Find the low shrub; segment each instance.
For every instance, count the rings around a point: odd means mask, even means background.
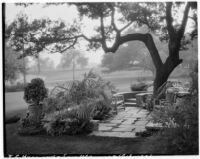
[[[164,139],[162,141],[167,149],[166,150],[167,153],[174,154],[184,154],[191,155],[198,154],[198,144],[199,146],[198,140],[199,136],[198,135],[198,81],[198,67],[197,63],[196,65],[190,74],[191,80],[192,81],[189,95],[181,97],[176,99],[176,103],[164,103],[163,107],[159,108],[161,109],[154,110],[152,114],[152,118],[153,122],[161,123],[163,125],[163,129],[162,134],[158,135],[159,137]],[[161,142],[160,139],[158,140],[153,141],[155,142]],[[162,149],[162,147],[159,148]]]
[[[141,83],[135,84],[131,84],[131,91],[146,91],[147,89],[147,84],[146,84],[142,82]]]
[[[157,130],[148,130],[140,132],[136,132],[136,134],[134,135],[141,137],[147,137],[151,136],[155,134],[158,134],[159,132],[158,128]]]
[[[68,109],[64,109],[61,111],[56,111],[49,114],[46,114],[44,118],[44,127],[47,133],[48,134],[53,136],[66,134],[70,135],[83,134],[91,132],[93,129],[93,123],[90,121],[92,117],[92,108],[88,105],[80,105],[75,108],[70,110]]]
[[[111,106],[112,98],[112,91],[116,89],[115,88],[110,82],[106,81],[96,74],[91,70],[88,74],[85,74],[83,79],[80,81],[74,81],[65,85],[59,85],[54,88],[50,94],[49,98],[44,100],[44,107],[45,111],[53,111],[65,108],[74,107],[75,107],[86,102],[93,106],[95,110],[94,114],[95,112],[94,118],[97,119],[104,119],[109,113],[112,108],[109,106]]]
[[[57,97],[50,96],[50,97],[44,99],[43,104],[43,111],[44,113],[48,113],[61,110],[65,108],[73,107],[73,105],[76,105],[74,103],[70,102],[67,98],[67,96],[63,96]]]
[[[5,87],[5,92],[15,92],[24,91],[25,85],[23,83],[19,83],[19,82],[15,85],[9,85],[11,86],[7,85]]]
[[[33,121],[29,119],[28,115],[25,117],[20,119],[20,120],[17,132],[18,132],[18,134],[23,136],[30,135],[35,135],[40,134],[45,131],[44,130],[44,129],[42,125],[40,124],[42,123],[38,123],[34,122]]]
[[[18,122],[20,119],[20,117],[15,115],[16,116],[13,116],[6,118],[6,124],[9,124]]]
[[[152,116],[152,120],[155,122],[160,123],[164,126],[163,135],[165,136],[166,140],[166,145],[171,145],[168,147],[170,152],[176,154],[197,154],[198,152],[198,95],[192,95],[192,94],[189,96],[180,98],[175,104],[167,104],[162,108],[153,111]]]
[[[54,88],[50,93],[49,97],[45,99],[43,103],[44,107],[43,112],[44,110],[44,117],[43,121],[44,128],[48,134],[53,135],[59,135],[66,134],[71,135],[88,133],[92,131],[95,125],[91,121],[92,119],[101,120],[106,118],[112,114],[110,112],[111,108],[112,94],[112,90],[114,90],[114,86],[111,83],[104,80],[98,75],[91,71],[87,74],[85,74],[83,79],[79,81],[78,80],[64,85],[59,85]]]
[[[102,120],[107,118],[110,117],[111,114],[108,113],[110,112],[112,108],[111,107],[108,103],[103,100],[99,99],[98,99],[94,101],[94,106],[95,104],[94,108],[95,106],[93,113],[93,119],[96,120]]]

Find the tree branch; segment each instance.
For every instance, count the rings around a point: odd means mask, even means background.
[[[178,32],[178,36],[180,40],[181,40],[184,34],[186,25],[187,24],[189,9],[190,11],[190,2],[188,2],[185,7],[184,13],[182,21],[181,26]]]
[[[45,47],[43,48],[45,49],[51,53],[58,53],[56,52],[62,53],[71,48],[74,47],[75,43],[76,45],[77,39],[75,39],[73,43],[67,47],[61,50],[59,50],[53,51]]]
[[[167,28],[169,35],[170,40],[176,39],[174,38],[176,35],[176,33],[174,28],[172,24],[173,21],[171,13],[172,6],[172,2],[166,2],[166,18]]]
[[[80,35],[76,37],[80,38],[81,38],[81,37],[88,41],[89,42],[101,42],[103,40],[100,38],[89,38],[83,34]]]
[[[132,20],[131,22],[130,22],[126,25],[120,29],[120,32],[124,31],[124,30],[130,26],[133,22]]]
[[[115,53],[121,44],[131,41],[140,41],[144,43],[148,49],[149,51],[156,68],[160,69],[163,65],[162,61],[160,57],[157,49],[154,42],[152,37],[151,34],[147,34],[135,33],[133,34],[129,34],[119,37],[119,39],[115,41],[115,42],[112,47],[103,47],[103,50],[106,52],[111,52]]]
[[[100,27],[101,31],[102,39],[105,39],[105,33],[104,28],[103,15],[101,15],[100,20]]]
[[[115,8],[113,6],[111,9],[111,25],[112,25],[114,30],[118,33],[120,32],[115,23],[114,18],[115,12]]]

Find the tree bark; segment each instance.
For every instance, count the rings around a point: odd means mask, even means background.
[[[178,65],[182,63],[182,59],[175,59],[169,56],[164,64],[161,68],[156,68],[156,74],[154,82],[154,94],[155,94],[157,90],[160,86],[167,81],[169,77],[172,72]],[[178,54],[178,53],[179,52],[175,53]]]
[[[39,75],[41,71],[40,64],[40,60],[39,55],[38,53],[37,62],[38,71],[38,75]]]

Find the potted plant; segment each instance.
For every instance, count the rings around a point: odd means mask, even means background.
[[[24,100],[29,104],[28,111],[29,114],[28,115],[29,120],[34,123],[40,123],[40,120],[42,112],[42,103],[45,97],[47,97],[47,89],[45,87],[44,82],[43,80],[39,78],[36,78],[31,80],[31,83],[28,83],[25,88],[24,93]]]

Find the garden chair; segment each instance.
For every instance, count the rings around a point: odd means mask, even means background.
[[[123,95],[119,94],[113,94],[112,99],[111,105],[113,106],[116,111],[118,111],[120,109],[124,109],[125,111],[124,97]]]

